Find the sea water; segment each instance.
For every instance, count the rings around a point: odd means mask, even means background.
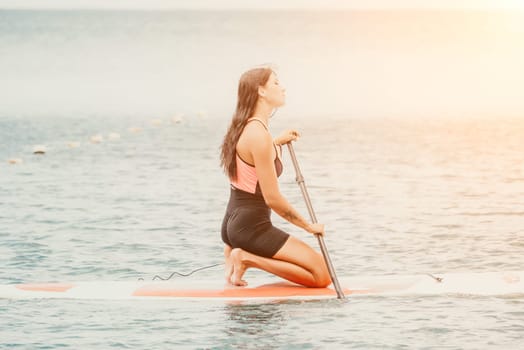
[[[127,12],[0,12],[1,73],[13,84],[10,101],[2,101],[0,127],[0,283],[92,281],[131,281],[184,272],[223,262],[219,228],[228,198],[228,183],[219,166],[219,147],[234,106],[235,68],[215,66],[217,77],[197,75],[203,62],[226,62],[226,54],[213,54],[214,45],[230,43],[225,49],[237,64],[254,60],[242,47],[240,38],[263,36],[263,30],[237,33],[235,26],[246,22],[245,16],[226,14]],[[486,116],[362,116],[335,110],[325,115],[310,112],[314,94],[303,105],[292,99],[272,119],[269,126],[275,135],[287,128],[297,128],[303,135],[294,147],[319,221],[326,224],[325,240],[339,276],[503,271],[523,270],[524,170],[522,159],[524,120],[506,115]],[[0,300],[0,343],[2,348],[29,349],[82,348],[333,349],[520,349],[524,344],[524,297],[444,295],[438,296],[355,297],[344,303],[334,300],[298,302],[248,303],[157,301],[43,300]],[[288,154],[284,147],[284,173],[280,179],[281,192],[306,217],[307,213]],[[273,214],[274,223],[315,247],[316,239]],[[222,277],[221,265],[196,272],[202,279]],[[296,14],[272,16],[275,23],[297,22]],[[172,39],[190,51],[188,56],[171,51]],[[150,93],[155,81],[161,82],[165,96]],[[174,76],[172,89],[164,92],[165,74]],[[46,145],[45,155],[32,154],[34,145]],[[265,274],[249,270],[245,276],[248,282]],[[316,41],[323,42],[325,34],[317,22]],[[293,54],[293,47],[287,47],[276,58]],[[102,135],[102,143],[90,142],[93,135]],[[7,164],[12,157],[22,159],[21,164]],[[236,40],[215,42],[228,34]],[[222,84],[231,92],[215,91]],[[300,37],[298,29],[285,34]],[[28,88],[26,98],[20,88]]]

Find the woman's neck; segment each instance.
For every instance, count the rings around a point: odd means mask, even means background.
[[[260,119],[264,121],[267,126],[270,118],[274,108],[265,103],[258,103],[255,108],[252,118],[256,118]]]

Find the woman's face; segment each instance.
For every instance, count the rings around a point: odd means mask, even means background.
[[[280,84],[278,79],[275,73],[271,73],[271,74],[266,84],[259,89],[260,94],[268,103],[274,107],[279,107],[285,104],[285,88]]]

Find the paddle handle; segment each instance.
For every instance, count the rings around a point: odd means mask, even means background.
[[[295,169],[296,175],[296,180],[299,185],[312,221],[314,223],[318,222],[306,187],[304,178],[302,174],[291,142],[287,143],[287,144],[292,161]],[[320,248],[326,264],[333,284],[335,288],[337,294],[337,298],[344,299],[345,297],[338,280],[332,263],[325,243],[322,235],[318,234],[315,234],[319,243]]]

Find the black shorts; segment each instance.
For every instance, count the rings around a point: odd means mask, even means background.
[[[289,238],[289,234],[273,226],[270,218],[271,210],[265,203],[262,197],[257,195],[253,195],[244,191],[232,188],[229,203],[222,223],[221,234],[223,242],[233,248],[240,248],[246,251],[259,256],[271,258],[276,254]]]

